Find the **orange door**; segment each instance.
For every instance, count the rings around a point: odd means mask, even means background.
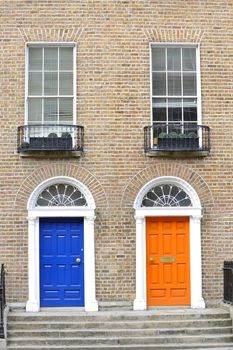
[[[190,259],[189,236],[189,217],[159,217],[153,218],[149,217],[146,221],[146,248],[147,270],[147,306],[154,306],[185,305],[190,305]]]

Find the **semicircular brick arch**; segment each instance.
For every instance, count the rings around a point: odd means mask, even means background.
[[[37,168],[27,177],[23,181],[16,195],[15,199],[14,206],[20,208],[24,210],[27,206],[27,202],[30,196],[33,191],[39,184],[48,179],[54,177],[64,176],[74,178],[78,180],[86,186],[92,194],[95,200],[96,208],[108,207],[108,203],[106,195],[104,190],[102,186],[95,176],[86,169],[82,167],[71,164],[60,164],[56,163]]]
[[[190,184],[196,191],[198,195],[201,202],[202,207],[206,209],[214,206],[213,196],[208,186],[202,177],[195,171],[186,166],[178,164],[158,164],[146,168],[137,173],[128,183],[125,188],[123,192],[122,201],[122,208],[133,208],[134,202],[137,195],[140,190],[145,184],[154,179],[159,177],[168,176],[172,176],[180,178],[184,180]]]

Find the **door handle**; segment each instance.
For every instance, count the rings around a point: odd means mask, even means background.
[[[152,257],[150,257],[149,260],[151,262],[153,262],[155,259]]]
[[[81,259],[80,258],[76,258],[76,262],[79,263],[81,262]]]

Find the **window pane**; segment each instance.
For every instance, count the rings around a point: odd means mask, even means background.
[[[181,49],[179,48],[168,48],[167,51],[167,69],[171,71],[180,71],[181,69]]]
[[[73,70],[73,48],[63,48],[61,47],[59,51],[59,69],[62,70]]]
[[[44,101],[44,121],[47,122],[57,122],[58,111],[57,104],[57,98],[45,98]]]
[[[155,71],[164,71],[166,70],[165,53],[165,48],[153,48],[152,51],[152,70]]]
[[[168,120],[169,122],[182,121],[182,106],[181,99],[168,99]]]
[[[168,95],[173,96],[181,95],[181,73],[176,72],[178,73],[169,72],[168,75]]]
[[[156,122],[166,122],[166,99],[153,99],[153,121]]]
[[[35,73],[29,72],[28,79],[28,94],[31,95],[42,95],[42,73]]]
[[[60,90],[59,94],[62,95],[73,95],[73,74],[71,73],[60,73],[60,80],[59,84]]]
[[[42,48],[29,48],[29,71],[37,70],[41,71],[42,69]]]
[[[196,69],[196,49],[194,48],[183,48],[182,51],[183,69],[185,71],[195,71]]]
[[[196,74],[194,73],[183,73],[183,95],[186,96],[192,96],[192,95],[196,96],[197,92],[196,91]]]
[[[39,124],[42,123],[42,99],[40,98],[29,98],[28,101],[28,122],[29,124],[34,123],[34,124],[39,123]]]
[[[197,119],[197,99],[184,99],[183,102],[183,108],[184,118],[184,122],[195,121],[196,123]]]
[[[44,69],[47,70],[57,70],[58,68],[58,48],[45,48],[44,51]]]
[[[73,121],[73,99],[71,98],[60,98],[59,101],[59,119],[60,123],[72,123]]]
[[[47,95],[57,95],[58,93],[58,73],[44,73],[44,94]]]
[[[153,73],[153,95],[166,95],[166,73]]]

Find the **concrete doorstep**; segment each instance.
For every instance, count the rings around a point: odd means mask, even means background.
[[[233,350],[233,343],[232,322],[229,310],[218,308],[201,309],[197,310],[186,308],[155,309],[143,311],[116,310],[115,306],[113,311],[86,312],[73,309],[65,310],[58,309],[54,310],[45,309],[38,313],[27,313],[22,310],[12,311],[8,313],[7,330],[7,350],[86,350],[112,350],[116,349],[135,350],[168,350],[172,349],[181,350],[196,349]],[[112,305],[105,305],[104,308],[109,307]]]

